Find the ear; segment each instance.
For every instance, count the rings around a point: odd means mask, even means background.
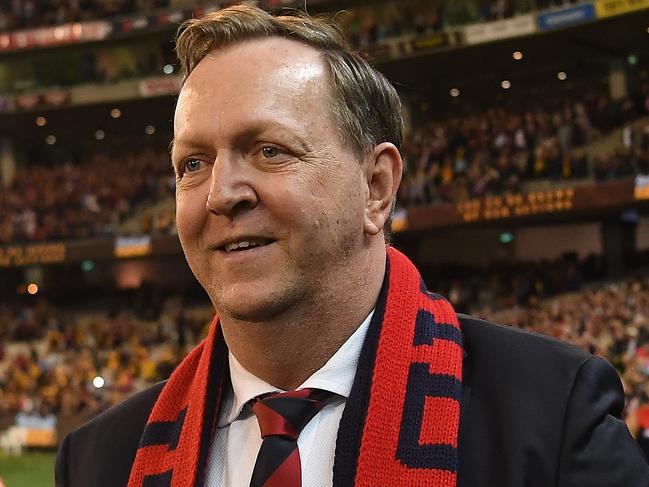
[[[391,215],[393,204],[402,176],[403,164],[400,153],[394,144],[385,142],[376,146],[367,156],[365,161],[367,182],[369,189],[365,207],[364,224],[364,230],[367,235],[374,236],[381,232]]]

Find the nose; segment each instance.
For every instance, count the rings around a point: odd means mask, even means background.
[[[254,208],[257,204],[258,198],[249,175],[245,170],[243,162],[221,155],[213,163],[210,184],[210,188],[206,203],[206,209],[210,212],[217,215],[232,216],[245,210]]]

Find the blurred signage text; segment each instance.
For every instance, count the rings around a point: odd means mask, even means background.
[[[540,30],[544,31],[567,27],[576,25],[592,21],[596,19],[595,8],[592,3],[588,3],[577,6],[565,8],[560,10],[538,15],[538,25]]]
[[[54,244],[38,244],[19,246],[0,247],[0,267],[10,267],[39,264],[44,264],[59,263],[65,260],[66,249],[64,243],[58,243]]]
[[[595,6],[598,17],[605,17],[623,14],[649,7],[649,0],[596,0]]]
[[[572,209],[575,192],[573,188],[563,188],[555,190],[505,196],[489,197],[477,200],[471,200],[456,205],[456,209],[461,215],[464,222],[483,221],[516,217],[523,217],[537,214],[550,213]]]
[[[508,19],[489,22],[485,22],[469,25],[463,29],[465,42],[468,44],[477,44],[502,39],[526,35],[534,33],[537,29],[535,15],[523,15]]]
[[[114,255],[119,258],[126,258],[150,255],[152,251],[151,238],[150,236],[140,236],[136,237],[117,237],[115,240]]]
[[[109,22],[103,21],[65,24],[57,26],[25,30],[17,31],[4,34],[0,34],[0,52],[52,46],[101,40],[106,38],[112,33],[112,26]]]

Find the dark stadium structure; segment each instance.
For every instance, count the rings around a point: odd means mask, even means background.
[[[457,310],[553,335],[608,358],[617,367],[627,389],[627,420],[632,432],[649,431],[649,15],[649,4],[629,1],[557,1],[453,2],[449,0],[393,2],[323,0],[306,2],[308,13],[333,16],[357,47],[384,72],[402,96],[407,129],[403,152],[406,171],[392,222],[392,243],[416,261],[430,288],[449,297]],[[0,12],[0,390],[0,439],[19,424],[32,431],[21,446],[54,448],[66,432],[139,389],[166,377],[187,351],[199,341],[211,316],[209,301],[186,266],[174,223],[174,177],[169,158],[175,97],[182,82],[173,52],[173,36],[181,21],[233,3],[166,1],[139,2],[147,8],[138,11],[134,2],[116,2],[117,11],[67,11],[31,17],[24,12]],[[304,2],[258,2],[267,9],[304,8]]]

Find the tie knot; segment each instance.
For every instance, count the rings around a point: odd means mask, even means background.
[[[291,391],[260,396],[253,400],[252,407],[258,421],[262,438],[270,436],[281,436],[296,440],[302,430],[325,404],[326,400],[333,396],[332,392],[316,389],[303,389],[296,391]]]

